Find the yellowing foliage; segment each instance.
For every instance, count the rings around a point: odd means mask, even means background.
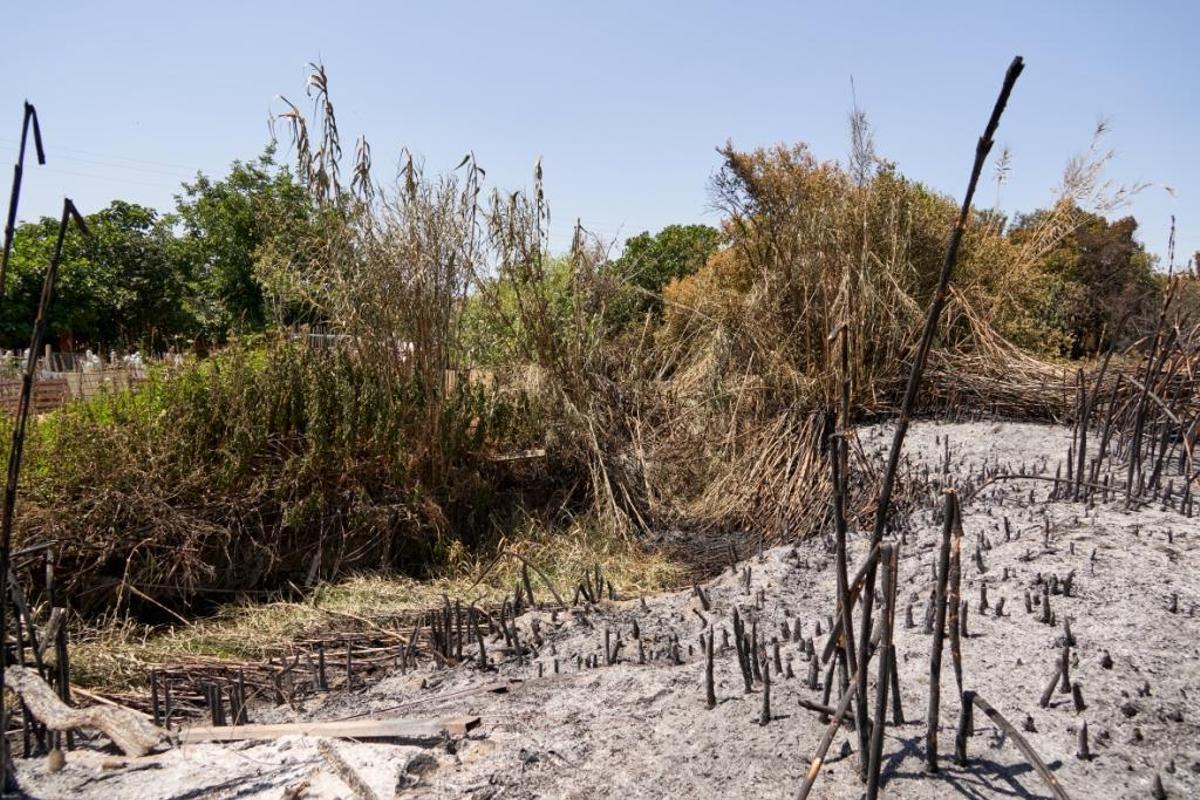
[[[830,370],[829,334],[842,322],[850,327],[854,386],[873,391],[894,384],[921,322],[944,257],[946,242],[957,212],[956,202],[902,176],[890,164],[879,164],[859,181],[837,163],[817,161],[805,146],[775,146],[746,153],[724,148],[725,164],[712,183],[715,202],[725,214],[724,231],[728,241],[696,274],[670,282],[664,291],[666,313],[659,344],[691,355],[692,365],[710,362],[716,336],[729,359],[739,364],[782,404],[794,402],[798,394],[810,401],[831,399],[837,379]],[[1061,338],[1044,313],[1049,291],[1042,256],[1070,228],[1071,220],[1052,210],[1042,222],[1037,243],[1011,241],[995,213],[974,212],[960,252],[953,285],[959,299],[943,322],[941,346],[966,345],[980,323],[1020,346],[1044,353],[1056,352]],[[970,306],[973,324],[961,312]]]

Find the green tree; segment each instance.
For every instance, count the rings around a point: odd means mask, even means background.
[[[93,316],[88,326],[76,325],[80,330],[90,330],[102,341],[161,348],[172,338],[188,332],[194,324],[185,307],[185,276],[172,256],[172,219],[158,215],[153,209],[115,200],[108,208],[88,218],[90,235],[82,241],[83,259],[76,270],[64,271],[62,295],[65,308],[90,308]]]
[[[1135,332],[1140,319],[1156,307],[1161,288],[1153,273],[1154,259],[1136,239],[1137,222],[1132,216],[1109,222],[1102,216],[1075,209],[1077,224],[1041,261],[1048,288],[1041,313],[1053,326],[1065,333],[1067,343],[1062,354],[1075,358],[1096,354],[1110,346],[1123,321],[1126,328],[1120,333],[1125,336]],[[1008,236],[1019,245],[1048,211],[1039,211],[1018,218]]]
[[[106,347],[119,345],[161,348],[193,326],[184,309],[185,278],[172,258],[171,220],[146,207],[118,200],[102,211],[86,216],[90,236],[85,237],[72,227],[65,242],[49,320],[49,334],[74,346]],[[8,295],[0,308],[0,337],[6,347],[27,346],[45,274],[57,234],[58,220],[49,217],[20,226],[14,238],[12,266]]]
[[[190,312],[197,320],[201,331],[213,339],[222,339],[231,330],[260,330],[267,321],[263,290],[256,273],[256,262],[265,246],[279,244],[308,219],[310,206],[304,189],[294,181],[290,170],[277,164],[270,149],[253,161],[234,161],[227,177],[216,181],[202,174],[183,186],[183,193],[176,197],[176,211],[182,234],[177,243],[177,251],[191,282]]]
[[[662,312],[662,291],[670,281],[683,278],[695,273],[717,249],[721,240],[720,231],[706,225],[669,225],[654,235],[644,232],[627,240],[622,255],[612,263],[610,272],[625,284],[626,290],[614,301],[609,318],[620,327],[639,319],[649,312],[660,318]]]

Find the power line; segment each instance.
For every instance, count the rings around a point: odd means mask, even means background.
[[[159,188],[177,188],[175,184],[160,183],[143,181],[114,176],[99,175],[88,173],[84,173],[60,169],[47,166],[41,169],[48,172],[76,177],[88,178],[96,180],[117,182]]]
[[[168,170],[123,164],[95,159],[83,158],[65,155],[56,155],[54,161],[63,160],[75,163],[79,163],[119,170],[156,175],[160,175],[183,179],[178,170]]]
[[[174,163],[119,155],[53,144],[48,148],[48,154],[52,159],[57,151],[63,151],[88,156],[125,161],[162,167],[169,167],[191,171],[195,167]],[[12,145],[18,145],[20,141],[0,136],[0,142]]]

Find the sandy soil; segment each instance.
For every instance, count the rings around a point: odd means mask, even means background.
[[[530,612],[519,620],[523,640],[532,641],[531,624],[537,619],[544,643],[524,665],[509,661],[486,673],[470,667],[390,676],[366,690],[331,696],[300,711],[305,718],[338,719],[353,715],[480,716],[484,724],[462,741],[432,749],[340,741],[333,744],[382,798],[794,797],[825,725],[796,699],[821,700],[822,691],[809,689],[804,641],[780,640],[780,657],[795,677],[772,676],[770,723],[760,726],[761,687],[746,695],[732,648],[716,655],[716,709],[705,707],[702,618],[729,632],[734,607],[769,639],[798,624],[820,653],[834,606],[834,568],[826,543],[817,540],[752,556],[738,565],[751,569],[750,591],[730,570],[705,585],[712,609],[703,611],[692,591],[606,604],[577,613]],[[1026,481],[996,483],[964,507],[964,598],[970,601],[969,636],[963,641],[965,688],[973,688],[1019,727],[1030,717],[1034,730],[1025,734],[1073,798],[1148,797],[1156,772],[1170,797],[1200,797],[1200,552],[1200,521],[1156,505],[1129,513],[1119,501],[1095,506],[1045,500],[1050,483]],[[940,534],[931,506],[916,512],[900,556],[901,608],[912,602],[915,625],[909,629],[900,613],[896,638],[905,725],[886,727],[883,796],[898,798],[1029,798],[1050,796],[1016,748],[978,713],[967,767],[956,767],[952,759],[958,707],[948,649],[944,662],[940,743],[943,769],[936,777],[923,772],[930,636],[923,632],[923,611]],[[287,787],[308,780],[307,797],[352,797],[351,791],[326,767],[313,742],[297,738],[268,743],[188,746],[172,750],[134,769],[100,771],[95,756],[73,758],[61,772],[49,774],[41,761],[20,762],[21,783],[32,796],[47,798],[282,798]],[[940,471],[945,436],[951,441],[953,471],[964,481],[987,465],[1052,471],[1068,449],[1069,429],[1016,423],[921,424],[911,429],[906,449],[914,469]],[[855,733],[842,728],[812,796],[835,799],[860,797]],[[1071,678],[1080,682],[1087,709],[1076,713],[1070,695],[1056,692],[1045,710],[1037,702],[1061,652],[1064,618],[1077,641]],[[1072,596],[1052,595],[1057,626],[1039,623],[1040,608],[1026,613],[1023,596],[1040,575],[1063,577],[1075,571]],[[859,435],[867,452],[879,453],[888,441],[886,429],[866,428]],[[623,641],[618,664],[603,667],[605,630]],[[1087,721],[1093,758],[1076,758],[1078,727]],[[972,556],[980,534],[990,540],[981,574]],[[631,629],[638,622],[648,663],[639,666]],[[866,553],[865,534],[854,531],[852,569]],[[296,718],[291,709],[260,710],[258,720]],[[499,680],[513,681],[504,694],[477,691]],[[990,609],[979,613],[980,586],[987,584]],[[672,637],[678,637],[681,665],[668,656]],[[576,666],[592,655],[602,666]]]

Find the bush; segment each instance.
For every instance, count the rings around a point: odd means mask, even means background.
[[[668,283],[692,275],[704,265],[720,244],[721,232],[706,225],[669,225],[654,235],[644,232],[627,240],[621,256],[606,267],[609,274],[622,283],[621,290],[610,304],[606,317],[611,325],[620,330],[640,322],[649,313],[657,322],[662,316],[662,293]]]
[[[488,390],[468,379],[452,380],[438,409],[437,440],[427,438],[426,392],[415,381],[398,385],[351,347],[321,348],[276,341],[255,348],[239,347],[171,376],[158,374],[141,391],[108,394],[50,415],[32,426],[23,478],[19,539],[25,543],[50,538],[60,540],[64,575],[74,576],[73,593],[91,607],[109,602],[129,586],[163,599],[213,589],[259,589],[301,584],[358,569],[385,568],[420,575],[443,562],[455,544],[471,545],[490,533],[493,516],[516,501],[510,474],[487,458],[510,447],[528,446],[530,404],[522,394]]]

